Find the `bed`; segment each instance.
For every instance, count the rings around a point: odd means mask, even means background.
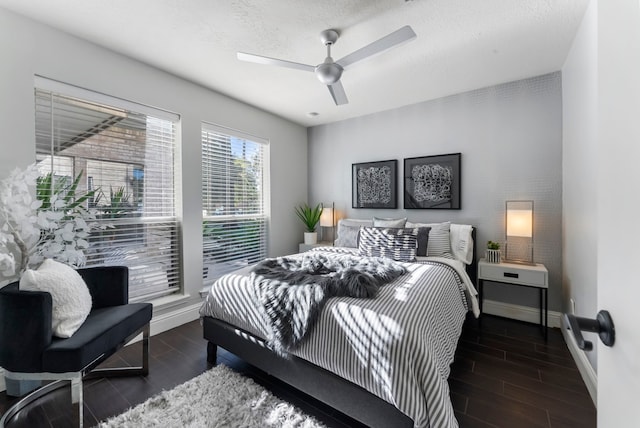
[[[339,411],[371,427],[457,427],[450,399],[447,379],[464,320],[468,311],[478,314],[475,287],[475,229],[465,225],[464,237],[455,236],[454,229],[448,222],[436,224],[406,224],[403,230],[427,229],[429,242],[424,244],[437,251],[415,257],[414,261],[398,261],[406,273],[379,287],[374,298],[335,297],[327,300],[306,337],[283,357],[274,348],[263,310],[258,303],[255,279],[248,268],[226,275],[218,280],[211,289],[201,309],[204,338],[208,341],[207,356],[209,362],[215,363],[217,347],[221,346],[248,362]],[[357,242],[361,230],[376,229],[367,221],[340,221],[336,243],[344,246],[315,248],[313,252],[288,256],[287,260],[318,258],[341,260],[360,257],[363,252],[363,242]],[[450,257],[438,253],[438,246],[443,244],[444,234],[438,237],[437,228],[447,227],[448,250]]]

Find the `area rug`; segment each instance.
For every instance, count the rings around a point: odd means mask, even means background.
[[[276,397],[252,380],[237,373],[223,365],[218,365],[199,376],[168,391],[164,391],[158,395],[116,417],[111,418],[99,425],[100,428],[130,427],[190,427],[194,428],[213,427],[257,427],[318,428],[325,426],[312,417],[290,404]]]

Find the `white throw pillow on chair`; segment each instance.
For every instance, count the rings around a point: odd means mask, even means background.
[[[69,266],[51,259],[46,259],[37,270],[26,269],[20,280],[19,289],[25,291],[42,291],[50,293],[52,298],[52,327],[54,336],[65,338],[71,337],[83,323],[91,310],[92,304],[92,299],[86,284],[78,272]]]

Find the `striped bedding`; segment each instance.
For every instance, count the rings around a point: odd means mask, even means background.
[[[330,371],[364,388],[393,405],[413,419],[415,427],[458,427],[449,396],[447,380],[467,309],[477,307],[475,292],[466,273],[451,260],[439,259],[439,261],[423,260],[417,263],[404,263],[409,272],[381,288],[375,299],[337,298],[329,299],[311,333],[293,354]],[[262,338],[266,337],[266,327],[259,310],[253,302],[257,301],[256,292],[250,285],[245,270],[224,276],[213,285],[200,311],[201,316],[208,316],[220,319]],[[356,254],[358,250],[326,247],[314,249],[330,253],[335,257],[341,257],[341,253]]]

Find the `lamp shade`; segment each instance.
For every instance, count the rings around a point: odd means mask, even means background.
[[[320,219],[320,226],[323,227],[332,227],[334,226],[333,221],[333,208],[325,207],[327,208],[323,208]]]
[[[532,210],[522,209],[507,209],[506,218],[506,235],[514,237],[523,237],[532,238],[533,213]]]

